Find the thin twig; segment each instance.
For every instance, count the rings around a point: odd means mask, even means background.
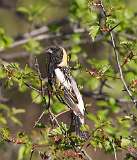
[[[50,108],[51,97],[51,93],[49,89],[49,86],[47,89],[48,97],[48,101],[47,108]]]
[[[34,128],[35,128],[42,118],[45,113],[45,110],[44,110],[35,123],[33,127]]]
[[[94,43],[97,42],[104,40],[107,35],[109,35],[110,32],[114,30],[117,26],[120,26],[118,25],[122,22],[119,22],[119,23],[115,25],[115,26],[110,29],[109,30],[109,31],[104,33],[102,36],[102,34],[97,36],[94,41]]]
[[[86,138],[86,141],[80,150],[81,150],[81,151],[86,158],[88,160],[94,160],[91,158],[92,157],[88,155],[85,149],[87,148],[88,144],[89,144],[91,139],[91,134],[88,138],[87,140]]]
[[[37,89],[29,84],[25,82],[23,82],[27,87],[39,93],[40,93],[40,90]]]
[[[40,84],[40,93],[44,101],[44,105],[45,105],[44,107],[46,108],[45,106],[48,106],[47,105],[45,97],[45,91],[43,85],[43,81],[40,70],[39,65],[39,64],[36,57],[35,58],[35,64],[39,78]],[[34,126],[32,127],[35,128],[39,122],[42,118],[45,113],[45,109],[39,117],[37,121],[36,121]]]
[[[31,152],[30,159],[28,160],[32,160],[32,155],[33,157],[34,150],[31,150]]]
[[[112,143],[112,148],[113,146],[115,160],[118,160],[116,150],[114,140]]]
[[[55,119],[56,117],[56,119],[63,114],[65,114],[65,113],[70,111],[70,109],[66,110],[56,115],[55,118],[52,119],[53,122]]]
[[[59,127],[60,127],[60,125],[57,119],[51,110],[50,105],[51,96],[49,88],[47,89],[48,91],[48,101],[47,108],[49,112],[50,116],[50,119],[53,124],[53,122],[54,120]]]
[[[84,155],[86,158],[86,160],[93,160],[87,153],[83,148],[81,151]]]
[[[50,105],[50,100],[51,96],[50,98],[50,92],[48,88],[47,87],[48,97],[49,101],[48,99],[48,103],[47,105],[46,100],[44,96],[45,96],[45,93],[43,85],[43,81],[40,70],[39,65],[36,57],[35,59],[35,64],[39,78],[40,82],[40,91],[41,95],[44,99],[44,104],[46,107],[47,108],[48,108],[49,113],[51,117],[52,123],[54,120],[59,127],[60,127],[59,123],[52,111],[51,112]],[[36,126],[42,118],[45,112],[45,110],[44,110],[41,115],[40,115],[38,119],[35,123],[34,127],[33,128],[37,127]]]
[[[40,86],[42,97],[44,93],[43,86],[43,81],[40,70],[38,61],[36,57],[35,58],[35,67],[36,67],[39,78],[40,82]]]
[[[137,108],[137,103],[132,94],[128,87],[124,78],[123,73],[120,62],[119,55],[116,45],[113,34],[111,31],[110,33],[112,44],[114,51],[116,60],[120,75],[121,80],[124,86],[127,93],[131,99],[132,101],[135,105]]]
[[[45,91],[43,85],[43,79],[41,75],[39,64],[37,59],[35,56],[35,64],[39,78],[40,84],[40,88],[42,99],[43,97],[45,108],[47,105],[45,95]]]
[[[107,79],[104,79],[100,81],[99,92],[99,94],[102,94],[103,90],[103,89],[106,84]]]
[[[51,119],[53,123],[53,118],[54,120],[58,126],[59,127],[61,127],[58,121],[53,113],[49,107],[48,111],[49,109],[49,114],[51,115]]]

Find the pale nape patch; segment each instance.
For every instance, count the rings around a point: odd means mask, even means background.
[[[63,56],[62,61],[60,64],[58,64],[59,67],[63,67],[68,65],[67,62],[67,54],[64,48],[60,47],[61,48],[63,52]]]

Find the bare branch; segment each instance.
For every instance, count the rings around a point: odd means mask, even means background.
[[[45,113],[45,109],[40,116],[38,118],[33,127],[34,129],[36,127],[44,115]]]
[[[114,141],[112,143],[112,148],[113,146],[115,160],[118,160],[117,155],[116,149]]]
[[[49,30],[47,26],[42,26],[42,27],[34,30],[28,33],[26,33],[22,36],[26,38],[27,38],[31,36],[31,37],[42,34],[49,31]]]
[[[55,119],[56,117],[56,119],[63,114],[64,114],[70,111],[70,109],[69,109],[67,110],[66,110],[60,113],[53,118],[52,121],[56,120]]]
[[[30,54],[28,52],[22,51],[20,52],[15,52],[11,53],[13,52],[7,53],[2,53],[0,54],[0,58],[4,60],[11,60],[17,58],[25,58],[29,56]],[[90,42],[88,38],[84,38],[82,39],[81,40],[81,41],[76,43],[68,42],[67,44],[63,44],[61,45],[65,48],[69,48],[75,45],[77,45],[91,43],[91,40]],[[5,51],[3,50],[1,51],[0,49],[0,52]],[[55,38],[57,38],[56,35]]]
[[[27,87],[39,93],[40,93],[40,90],[37,89],[29,84],[25,82],[23,82]]]
[[[61,127],[58,121],[53,113],[49,107],[48,111],[49,109],[49,113],[51,117],[51,120],[52,122],[55,121],[59,128],[60,127]]]
[[[37,70],[38,76],[39,76],[40,84],[41,95],[43,98],[44,94],[43,81],[40,70],[38,61],[36,57],[35,58],[35,66]]]
[[[42,34],[34,36],[33,36],[34,41],[35,40],[41,41],[42,40],[46,40],[47,38],[47,40],[56,38],[60,37],[64,36],[62,37],[68,38],[66,37],[72,34],[63,35],[60,33],[53,34],[51,33],[45,33],[47,34]],[[29,35],[28,34],[27,32],[26,36],[27,37],[21,40],[17,41],[16,41],[10,46],[8,47],[10,48],[14,48],[18,46],[26,44],[30,39]],[[87,31],[83,28],[77,28],[75,29],[74,29],[72,33],[83,33]],[[4,51],[6,49],[0,49],[0,52]],[[33,34],[34,35],[33,30],[31,33],[33,33]]]
[[[86,158],[86,160],[93,160],[87,153],[83,148],[81,151],[84,155]]]

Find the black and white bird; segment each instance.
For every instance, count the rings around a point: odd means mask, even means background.
[[[84,117],[85,109],[83,100],[77,85],[76,82],[72,76],[70,71],[70,67],[68,65],[68,57],[66,52],[64,48],[59,46],[52,46],[54,47],[49,47],[46,51],[49,55],[49,59],[48,76],[48,80],[50,85],[55,92],[57,97],[60,101],[68,106],[72,111],[74,115],[77,127],[75,128],[79,128],[79,132],[80,130],[80,126],[84,124]],[[77,130],[76,132],[78,134],[79,134]]]

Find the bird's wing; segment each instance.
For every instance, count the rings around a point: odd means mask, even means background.
[[[77,86],[76,82],[71,75],[70,78],[72,89],[74,93],[75,94],[78,101],[78,105],[79,109],[82,114],[83,115],[84,115],[84,111],[85,111],[83,99]]]
[[[75,114],[80,117],[83,117],[84,115],[84,104],[82,98],[82,97],[79,91],[76,83],[74,79],[70,76],[67,78],[65,78],[65,76],[63,72],[64,71],[62,71],[58,68],[56,69],[55,70],[55,74],[57,78],[57,79],[61,84],[63,87],[63,95],[61,95],[64,100],[64,101],[68,107],[72,109],[74,113]]]

